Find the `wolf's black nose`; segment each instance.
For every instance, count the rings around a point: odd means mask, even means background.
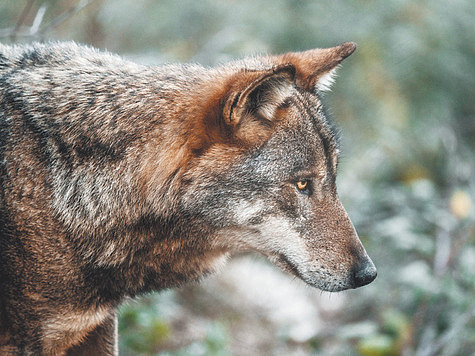
[[[353,271],[353,280],[354,288],[357,288],[366,285],[370,283],[375,279],[377,275],[377,271],[375,266],[369,258],[355,267]]]

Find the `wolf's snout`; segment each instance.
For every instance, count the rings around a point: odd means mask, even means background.
[[[370,283],[375,279],[377,275],[377,271],[375,266],[371,260],[368,258],[361,262],[353,270],[353,287],[356,288],[366,285]]]

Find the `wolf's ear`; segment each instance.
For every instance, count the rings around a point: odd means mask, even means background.
[[[256,123],[261,120],[267,120],[271,122],[277,109],[284,104],[285,100],[290,96],[295,84],[295,75],[296,71],[294,66],[290,64],[281,65],[269,70],[247,71],[241,72],[234,82],[223,108],[223,117],[226,124],[235,128],[251,121]]]
[[[315,49],[302,52],[291,52],[278,57],[278,62],[283,63],[289,63],[296,67],[296,81],[298,86],[303,89],[314,92],[318,90],[321,91],[330,90],[336,68],[343,60],[354,52],[356,48],[356,44],[352,42],[347,42],[335,47],[320,49]]]

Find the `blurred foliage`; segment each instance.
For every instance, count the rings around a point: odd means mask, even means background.
[[[25,1],[0,3],[0,25],[3,42],[54,39],[72,39],[108,49],[144,63],[157,63],[174,60],[199,62],[210,65],[233,58],[263,52],[274,53],[335,45],[345,41],[356,41],[359,50],[344,63],[333,92],[326,97],[336,122],[342,127],[343,156],[339,181],[340,194],[369,253],[378,267],[379,277],[374,283],[362,289],[343,293],[348,297],[337,313],[321,316],[329,327],[297,345],[304,354],[327,355],[467,355],[475,353],[475,165],[475,7],[472,0],[420,0],[336,0],[329,2],[283,0],[197,1],[147,0],[79,1],[31,1],[30,11],[25,12]],[[225,303],[215,295],[204,301],[195,295],[196,286],[143,298],[122,308],[120,324],[120,345],[122,354],[204,355],[251,354],[235,345],[234,326],[240,322],[250,328],[257,326],[256,333],[273,330],[269,321],[242,315],[251,312],[244,306],[240,309],[221,308]],[[265,352],[277,354],[286,344],[286,354],[291,354],[295,343],[283,327],[273,337],[280,348],[268,344]],[[45,12],[39,25],[38,15],[42,6]],[[30,31],[36,19],[37,30]],[[183,326],[183,319],[192,324]]]

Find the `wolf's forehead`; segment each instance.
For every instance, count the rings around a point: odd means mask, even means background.
[[[337,154],[335,138],[331,129],[326,120],[320,101],[316,98],[309,98],[294,96],[289,99],[289,106],[282,121],[267,143],[257,153],[251,161],[252,167],[266,176],[279,180],[293,178],[297,175],[307,172],[309,174],[333,173],[333,163],[336,159]]]
[[[293,154],[301,157],[302,165],[326,164],[325,161],[329,160],[333,160],[337,158],[337,144],[335,135],[333,130],[327,119],[323,105],[320,99],[317,95],[304,93],[298,93],[289,99],[290,103],[287,121],[285,127],[281,130],[283,138],[287,142],[287,146]]]

